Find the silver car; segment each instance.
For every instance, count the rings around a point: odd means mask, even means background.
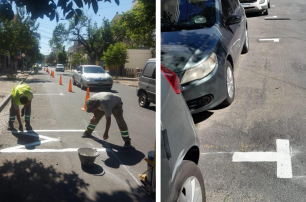
[[[205,194],[204,181],[198,165],[200,154],[200,143],[197,135],[195,131],[194,123],[181,92],[179,79],[174,72],[162,66],[161,72],[161,201],[166,202],[181,202],[185,201],[192,202],[206,202]]]
[[[57,64],[55,70],[56,71],[60,71],[64,72],[65,70],[64,65],[62,64]]]
[[[111,76],[107,73],[105,71],[101,66],[91,65],[81,65],[75,70],[74,70],[72,78],[73,82],[74,85],[79,84],[81,88],[82,89],[86,89],[87,87],[92,88],[102,88],[106,90],[111,90],[113,84],[113,80]]]

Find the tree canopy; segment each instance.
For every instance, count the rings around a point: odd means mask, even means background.
[[[25,7],[26,11],[31,17],[32,20],[39,18],[44,18],[44,16],[48,17],[51,21],[55,18],[58,23],[59,19],[59,11],[62,10],[63,12],[63,16],[65,19],[69,19],[76,15],[75,24],[78,24],[79,17],[82,15],[82,9],[86,6],[91,7],[96,15],[98,8],[98,2],[112,2],[112,0],[56,0],[58,1],[52,0],[21,0],[23,1],[17,0],[0,0],[0,18],[5,19],[12,20],[14,17],[14,12],[12,6],[13,2],[17,7]],[[118,6],[121,0],[113,0]]]

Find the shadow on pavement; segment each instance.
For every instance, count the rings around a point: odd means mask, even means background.
[[[24,145],[26,149],[31,150],[35,149],[35,147],[36,145],[26,145],[34,142],[38,144],[37,145],[40,145],[39,135],[33,131],[32,130],[31,135],[23,134],[25,133],[29,133],[26,131],[22,132],[18,131],[15,129],[14,129],[10,131],[12,131],[12,135],[14,135],[18,140],[17,139],[17,144],[22,145]]]
[[[194,124],[197,124],[204,121],[214,114],[214,113],[209,111],[205,111],[203,112],[202,112],[195,114],[192,115],[194,122]]]
[[[92,165],[94,166],[85,166],[81,165],[83,171],[89,174],[100,176],[103,176],[105,173],[104,169],[100,166],[96,164]]]
[[[13,202],[28,201],[35,202],[44,201],[48,202],[57,201],[74,201],[87,202],[91,201],[87,197],[85,192],[80,189],[87,189],[89,185],[74,172],[70,173],[65,173],[57,172],[53,166],[46,167],[40,162],[35,159],[29,159],[17,162],[17,159],[14,162],[4,161],[0,169],[0,188],[1,192],[0,197],[0,201],[8,201]]]
[[[58,75],[67,76],[68,77],[72,77],[72,74],[62,73],[58,73]]]
[[[121,164],[130,166],[138,164],[138,163],[144,159],[145,155],[141,152],[137,150],[132,146],[131,148],[127,150],[123,148],[123,146],[124,142],[122,140],[122,146],[115,145],[102,140],[97,138],[91,138],[94,140],[99,143],[105,148],[106,148],[106,152],[109,158],[104,161],[105,165],[109,167],[115,168],[119,168]]]
[[[261,13],[257,12],[259,13],[247,13],[246,16],[247,18],[251,18],[263,16],[265,15],[262,13]]]
[[[52,80],[49,81],[44,79],[40,79],[34,78],[36,79],[26,80],[23,82],[28,84],[32,83],[52,83]]]
[[[106,90],[102,88],[90,88],[90,92],[105,92],[118,93],[118,91],[114,90]],[[87,89],[83,90],[86,91],[86,90]]]
[[[149,106],[145,109],[147,109],[151,110],[155,112],[156,110],[156,106]]]

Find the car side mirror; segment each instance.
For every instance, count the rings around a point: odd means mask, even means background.
[[[230,25],[237,24],[241,23],[242,19],[241,20],[241,16],[235,15],[233,15],[227,18],[227,25]]]

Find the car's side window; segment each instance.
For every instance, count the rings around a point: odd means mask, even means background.
[[[230,0],[222,0],[222,11],[225,18],[227,18],[233,14],[232,6],[231,5],[229,1]]]
[[[147,63],[147,64],[144,70],[143,75],[145,77],[147,77],[152,78],[153,76],[153,75],[155,68],[155,63],[151,62]]]

